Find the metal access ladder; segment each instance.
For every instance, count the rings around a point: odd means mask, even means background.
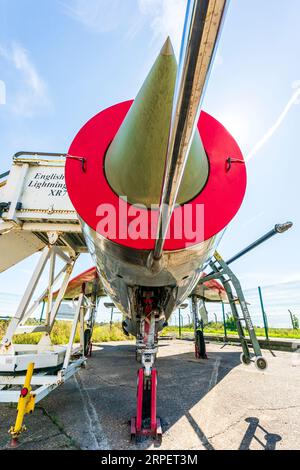
[[[254,361],[257,368],[264,370],[267,366],[267,361],[262,355],[261,349],[258,341],[256,335],[245,297],[239,280],[217,251],[216,251],[210,263],[213,273],[201,279],[200,282],[203,283],[217,278],[222,284],[226,292],[231,309],[232,314],[236,323],[237,330],[243,351],[241,358],[242,362],[247,365]],[[245,335],[245,330],[247,330],[254,354],[254,359],[253,359],[249,349],[248,340]],[[238,305],[241,307],[239,312]]]

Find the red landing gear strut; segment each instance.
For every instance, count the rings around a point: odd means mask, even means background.
[[[149,377],[145,375],[144,367],[138,370],[137,393],[137,404],[136,417],[131,418],[131,440],[137,440],[144,436],[150,436],[159,443],[161,443],[162,437],[162,432],[160,420],[157,416],[157,370],[153,368]]]

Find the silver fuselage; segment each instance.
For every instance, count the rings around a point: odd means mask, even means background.
[[[169,294],[166,301],[163,305],[162,318],[162,324],[169,319],[172,313],[191,293],[213,254],[220,239],[219,235],[192,247],[176,251],[165,251],[163,255],[163,266],[160,272],[154,273],[148,268],[147,263],[150,251],[133,249],[115,243],[106,239],[92,229],[81,220],[83,232],[88,249],[95,263],[105,290],[117,307],[129,321],[130,333],[135,334],[136,315],[137,311],[135,291],[139,287],[161,287],[168,290]]]

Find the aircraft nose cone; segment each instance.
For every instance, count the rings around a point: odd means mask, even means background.
[[[172,44],[172,43],[169,36],[168,35],[167,39],[164,44],[161,50],[160,54],[162,55],[169,56],[173,56],[174,54],[174,50]]]
[[[144,83],[107,152],[105,160],[105,171],[107,180],[112,189],[120,196],[126,196],[130,204],[143,204],[148,207],[154,204],[159,204],[161,195],[172,111],[174,91],[177,72],[177,64],[170,38],[168,37]],[[208,161],[198,131],[197,131],[192,145],[185,172],[179,192],[177,202],[184,203],[194,198],[202,189],[207,179],[208,173]]]

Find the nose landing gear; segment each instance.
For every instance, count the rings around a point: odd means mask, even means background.
[[[131,440],[138,442],[144,437],[152,437],[160,445],[162,438],[162,431],[160,419],[157,416],[157,371],[154,367],[154,365],[158,349],[158,335],[157,328],[160,315],[155,300],[155,295],[151,290],[143,293],[143,306],[138,325],[136,356],[142,366],[138,371],[136,416],[131,419]]]
[[[137,393],[137,402],[136,417],[131,418],[131,440],[137,442],[144,436],[153,438],[160,444],[162,440],[162,432],[160,420],[157,416],[157,372],[155,368],[152,368],[149,376],[146,375],[143,367],[138,370]]]

